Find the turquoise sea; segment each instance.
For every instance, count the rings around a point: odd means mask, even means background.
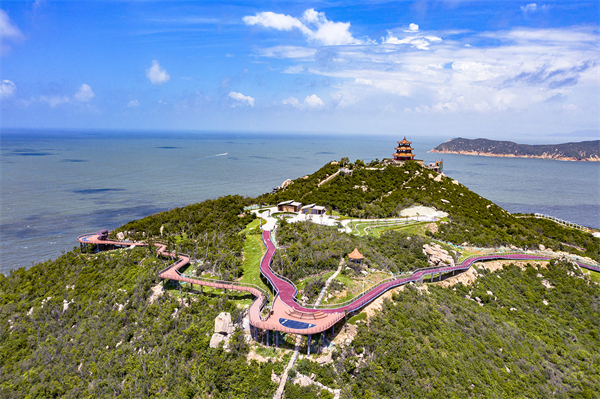
[[[374,136],[216,133],[103,131],[39,131],[4,129],[0,134],[0,273],[53,258],[77,245],[76,236],[104,228],[112,229],[124,223],[156,212],[229,194],[256,195],[269,191],[289,178],[293,179],[311,173],[327,162],[346,156],[352,160],[390,157],[396,144],[405,134]],[[416,157],[430,163],[443,157],[445,173],[511,212],[542,212],[573,222],[600,228],[600,165],[595,163],[485,157],[427,153],[435,146],[451,138],[443,136],[423,136],[407,133],[407,139],[413,141]]]

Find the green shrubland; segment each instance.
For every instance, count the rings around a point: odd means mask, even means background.
[[[335,368],[338,381],[343,388],[343,397],[360,398],[391,398],[465,397],[594,398],[600,390],[600,291],[597,285],[591,284],[572,263],[552,261],[547,269],[528,266],[524,271],[513,265],[495,273],[487,273],[472,286],[457,285],[455,289],[430,286],[427,294],[410,287],[393,295],[393,300],[385,302],[383,311],[372,318],[368,325],[360,323],[359,332],[351,347],[336,355]],[[546,288],[541,281],[546,279],[553,288]],[[480,298],[482,305],[464,296]]]
[[[390,229],[377,236],[360,237],[341,233],[334,228],[307,223],[280,223],[276,233],[281,249],[274,258],[273,268],[316,296],[341,259],[356,247],[365,255],[364,267],[383,275],[408,271],[427,265],[422,246],[433,239],[484,246],[548,247],[600,260],[600,240],[584,232],[525,215],[514,216],[445,176],[435,182],[436,174],[411,161],[400,167],[383,167],[375,162],[368,165],[379,170],[366,170],[360,163],[348,164],[353,175],[339,175],[325,184],[317,185],[340,168],[330,163],[308,177],[298,179],[284,190],[254,198],[229,196],[163,212],[125,224],[111,233],[125,232],[127,239],[148,242],[150,246],[87,255],[74,250],[56,259],[0,276],[0,398],[97,397],[255,398],[272,397],[276,387],[270,373],[283,371],[284,362],[247,362],[249,347],[240,331],[234,334],[228,351],[208,348],[216,315],[226,310],[238,324],[244,314],[241,298],[220,293],[193,296],[185,292],[152,297],[160,281],[156,274],[173,260],[156,256],[153,243],[164,242],[171,251],[188,253],[194,260],[195,273],[264,284],[256,269],[261,255],[258,221],[243,208],[254,203],[271,204],[290,199],[323,205],[343,216],[366,218],[396,217],[401,209],[418,203],[450,213],[446,223],[437,222],[437,231]],[[384,303],[382,311],[367,322],[356,323],[358,333],[351,346],[335,349],[333,364],[322,368],[306,359],[297,363],[298,372],[316,374],[318,381],[343,390],[342,398],[451,397],[570,397],[593,398],[600,390],[600,291],[597,284],[567,262],[551,262],[547,268],[509,266],[495,273],[482,271],[474,285],[449,288],[431,285],[428,294],[409,286]],[[330,392],[288,384],[286,398],[331,397]],[[329,289],[341,290],[359,271],[346,268]],[[363,312],[354,321],[367,317]]]

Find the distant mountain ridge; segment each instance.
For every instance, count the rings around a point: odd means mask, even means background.
[[[441,144],[434,148],[431,152],[436,153],[447,153],[469,155],[480,155],[485,156],[539,158],[547,159],[577,161],[600,161],[600,140],[576,142],[559,144],[535,145],[518,144],[510,141],[498,141],[480,138],[474,139],[457,138]]]

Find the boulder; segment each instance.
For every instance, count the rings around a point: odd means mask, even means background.
[[[242,325],[243,329],[246,333],[247,330],[249,333],[250,329],[250,325],[248,317],[244,317],[242,321]]]
[[[282,184],[281,187],[283,189],[292,184],[293,184],[293,181],[290,179],[285,180]]]
[[[209,348],[217,348],[222,341],[226,341],[224,346],[226,346],[228,340],[227,336],[220,333],[214,333],[211,338],[209,346],[211,347]]]
[[[446,265],[454,266],[454,260],[452,256],[438,244],[431,246],[428,244],[423,245],[423,253],[427,255],[428,259],[428,263],[433,266]]]
[[[118,232],[116,236],[118,240],[124,240],[125,238],[125,236],[124,232]]]
[[[232,322],[231,314],[227,312],[221,312],[215,320],[215,333],[231,334],[236,330]]]

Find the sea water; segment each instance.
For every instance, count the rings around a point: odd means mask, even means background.
[[[0,136],[0,273],[53,258],[77,245],[76,237],[83,233],[115,228],[126,222],[160,211],[230,194],[256,196],[280,185],[284,180],[297,178],[313,172],[327,162],[345,157],[367,161],[390,157],[398,140],[405,136],[268,134],[108,131],[33,131],[4,129]],[[595,163],[435,154],[427,151],[451,138],[413,135],[408,135],[417,158],[429,163],[444,158],[444,172],[476,192],[512,212],[539,212],[589,226],[600,227],[600,165]]]

